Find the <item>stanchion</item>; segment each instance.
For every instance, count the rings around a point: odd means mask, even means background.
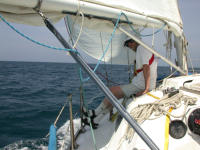
[[[69,102],[69,106],[70,120],[70,128],[71,142],[71,150],[73,150],[77,148],[78,146],[75,141],[74,132],[73,116],[72,113],[72,94],[69,94],[68,96]]]

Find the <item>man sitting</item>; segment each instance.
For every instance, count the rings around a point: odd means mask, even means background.
[[[157,63],[154,59],[154,55],[150,52],[146,50],[142,47],[136,42],[132,39],[130,39],[124,42],[124,46],[129,48],[135,52],[136,54],[136,70],[135,75],[131,83],[129,84],[111,87],[110,90],[117,99],[123,98],[124,96],[129,97],[132,95],[136,96],[140,96],[155,88],[156,84],[157,72]],[[92,116],[97,118],[94,118],[94,122],[99,122],[104,115],[111,111],[113,107],[111,103],[105,98],[98,107],[94,110],[92,110],[93,114]]]

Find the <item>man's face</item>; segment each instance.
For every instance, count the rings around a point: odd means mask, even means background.
[[[129,42],[128,45],[128,47],[135,51],[137,50],[137,48],[138,44],[135,42]]]

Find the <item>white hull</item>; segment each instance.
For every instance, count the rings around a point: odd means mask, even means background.
[[[95,139],[97,147],[97,149],[106,150],[112,150],[119,149],[123,150],[130,149],[143,149],[147,150],[149,148],[136,133],[132,137],[127,134],[128,125],[126,121],[123,119],[120,124],[117,130],[115,131],[116,122],[112,123],[109,119],[109,115],[108,114],[100,121],[98,129],[94,130]],[[166,134],[166,130],[169,123],[166,123],[166,115],[153,120],[145,120],[141,125],[142,128],[147,134],[155,143],[160,149],[164,149],[175,150],[184,150],[182,149],[189,150],[187,149],[194,150],[200,150],[200,139],[199,135],[192,133],[188,127],[185,135],[183,138],[177,139],[172,138],[169,134]],[[187,126],[187,118],[192,109],[196,108],[200,108],[200,92],[188,92],[184,90],[180,90],[184,82],[189,80],[193,80],[192,84],[196,83],[200,84],[200,75],[192,75],[190,76],[184,76],[180,77],[172,78],[165,80],[161,86],[154,91],[150,92],[153,95],[162,99],[164,96],[162,90],[173,87],[179,89],[179,93],[181,93],[194,99],[198,99],[195,104],[196,105],[188,106],[186,111],[187,113],[183,120]],[[78,150],[91,150],[95,149],[91,132],[89,127],[86,127],[86,132],[79,135],[76,142],[79,145]],[[133,109],[139,105],[150,103],[158,101],[156,98],[149,95],[144,95],[133,100],[130,100],[130,104],[127,106],[127,110],[130,114]],[[181,107],[172,110],[172,115],[179,115],[183,113],[185,105],[181,101]],[[173,120],[177,119],[180,120],[183,118],[175,118],[171,116],[169,120]],[[150,118],[156,117],[152,115]]]

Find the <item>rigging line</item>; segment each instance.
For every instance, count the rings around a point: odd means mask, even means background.
[[[47,45],[38,41],[34,40],[21,32],[18,30],[7,21],[5,20],[7,19],[3,18],[4,17],[0,15],[0,19],[5,23],[13,30],[20,35],[26,39],[38,45],[52,49],[56,50],[71,51],[77,53],[78,53],[78,51],[74,49],[72,49],[58,48],[53,46]]]
[[[112,33],[107,45],[102,56],[101,57],[98,61],[98,62],[95,67],[93,71],[94,73],[96,71],[99,66],[101,62],[108,50],[113,37],[114,37],[116,30],[120,20],[120,16],[121,17],[123,13],[121,12],[118,16],[118,18],[115,25]],[[83,79],[83,82],[87,81],[91,78],[89,77],[85,79]]]
[[[129,50],[127,50],[127,56],[128,70],[128,75],[129,83],[131,83],[131,67],[129,57]]]
[[[103,78],[106,80],[106,77],[101,73],[97,71],[96,70],[96,74],[98,74]],[[122,83],[117,83],[111,80],[108,81],[112,83],[115,85],[119,85]],[[75,88],[73,92],[72,91],[72,95],[74,95],[76,90],[77,91],[81,88],[79,87],[80,88]],[[84,83],[84,80],[82,74],[82,70],[81,73],[81,78],[83,81]],[[95,98],[92,99],[94,99],[99,96],[99,93],[96,97],[95,95]],[[91,66],[90,67],[91,69],[95,69]],[[79,71],[78,75],[79,73],[80,75],[80,70]],[[77,68],[80,69],[81,69],[82,68]],[[90,101],[92,98],[89,100]]]
[[[73,23],[72,32],[70,32],[70,35],[69,35],[71,39],[73,46],[73,48],[76,48],[76,46],[79,40],[82,33],[84,21],[84,16],[83,12],[80,11],[80,0],[78,3],[78,9],[75,20]],[[81,15],[82,19],[81,26],[78,37],[77,38],[75,42],[74,44],[73,41],[71,33],[73,33],[75,25],[76,22],[79,14]],[[66,24],[66,19],[65,21],[65,26]],[[69,24],[68,27],[69,31],[70,29],[69,28]],[[68,18],[67,19],[68,21]]]
[[[80,79],[82,88],[83,100],[83,105],[85,106],[87,113],[88,111],[88,103],[86,103],[84,99],[85,95],[84,89],[82,85],[83,85],[82,78],[83,80],[82,76],[81,69],[80,67],[80,72],[79,76],[80,74]],[[97,150],[96,139],[95,140],[94,130],[93,129],[91,120],[89,116],[87,118],[89,121],[91,133],[93,141],[93,142],[95,149],[96,150]],[[98,96],[94,97],[95,98]],[[99,97],[99,94],[98,95]]]
[[[92,104],[93,101],[98,98],[104,97],[105,96],[101,93],[98,93],[97,95],[93,97],[88,100],[88,104]]]
[[[61,115],[66,105],[66,102],[61,109],[54,123],[55,128],[57,123],[57,122]]]
[[[88,118],[90,123],[90,127],[93,140],[94,146],[95,146],[95,150],[97,150],[96,140],[94,134],[94,129],[93,131],[91,120],[89,116]]]
[[[106,80],[106,77],[101,73],[97,71],[96,70],[96,74],[98,74]],[[110,79],[108,79],[109,81],[110,82],[116,85],[120,85],[120,84],[115,82]],[[90,67],[91,69],[95,69],[91,66]]]
[[[136,31],[136,28],[135,30],[132,24],[131,26],[131,23],[128,18],[126,14],[124,13],[121,14],[124,15],[125,19],[126,19],[130,27],[133,31],[134,32],[138,35],[143,37],[152,36],[154,34],[156,34],[163,30],[166,25],[166,23],[163,24],[163,26],[152,34],[142,34]]]
[[[60,111],[57,117],[56,116],[56,120],[55,120],[53,125],[56,127],[57,122],[59,119],[65,107],[66,107],[67,101],[66,101]],[[45,137],[47,138],[50,134],[49,132]]]
[[[166,43],[164,43],[164,47],[166,48],[166,53],[165,57],[169,60],[171,61],[172,46],[171,37],[171,32],[169,31],[164,31],[163,29],[164,38],[165,36]],[[171,74],[173,70],[172,66],[169,65],[169,68]]]
[[[191,51],[187,50],[189,58],[190,64],[192,68],[192,72],[194,73],[195,72],[194,69],[193,64],[191,58],[190,52]]]
[[[107,87],[108,85],[107,72],[107,68],[105,64],[105,56],[104,59],[104,70],[106,75]],[[104,53],[103,48],[104,50],[103,45],[103,44],[101,32],[100,33],[101,45],[102,49],[102,53]]]
[[[71,41],[71,43],[73,46],[71,47],[76,48],[76,46],[80,38],[82,31],[84,20],[84,14],[81,12],[79,12],[79,8],[78,6],[78,11],[76,15],[76,17],[73,23],[72,28],[71,30],[70,27],[68,23],[69,22],[68,19],[69,19],[67,15],[66,18],[67,16],[67,20],[66,21],[65,16],[64,18],[66,27]],[[78,17],[78,14],[81,14],[82,18],[81,26],[79,34],[75,42],[73,41],[72,34],[73,33],[75,24]]]
[[[73,40],[71,35],[71,31],[70,31],[68,22],[67,19],[68,21],[68,16],[65,16],[64,19],[65,26],[69,37],[70,37],[71,42],[73,45]]]
[[[173,59],[171,58],[172,54],[172,42],[171,38],[172,32],[168,31],[168,40],[167,38],[168,46],[167,44],[168,48],[168,56],[169,54],[168,58],[169,60]],[[170,65],[170,71],[172,74],[172,68]]]
[[[80,8],[81,8],[80,5],[80,0],[78,0],[78,8],[75,20],[73,23],[72,32],[70,33],[73,33],[75,25],[76,22],[79,14],[82,16],[81,28],[80,29],[79,34],[76,41],[73,46],[73,48],[75,48],[80,38],[82,32],[84,20],[84,15]]]
[[[146,133],[130,115],[126,110],[117,100],[117,99],[112,93],[90,68],[82,57],[76,53],[72,52],[70,52],[71,55],[76,62],[84,68],[84,69],[96,83],[98,86],[102,91],[108,98],[108,99],[112,104],[120,113],[122,117],[126,120],[137,133],[148,146],[149,148],[157,150],[158,149],[159,149],[155,143],[152,140]],[[66,42],[62,36],[53,25],[49,20],[48,18],[43,18],[46,26],[55,36],[65,48],[67,48],[71,49],[71,46]],[[120,30],[122,29],[120,28],[119,28]]]
[[[111,63],[110,76],[110,82],[112,79],[112,65],[113,67],[112,60],[112,56],[113,58],[112,53],[113,41],[112,39],[111,44]]]
[[[122,14],[123,13],[120,13],[117,20],[112,33],[108,43],[105,50],[104,51],[103,55],[102,56],[98,62],[94,70],[94,73],[100,64],[100,62],[103,58],[108,50],[113,37],[114,37],[114,35],[116,31],[118,24],[120,20],[120,18]]]
[[[135,36],[131,34],[125,30],[123,28],[119,27],[119,30],[126,34],[128,36],[133,39],[142,46],[152,53],[156,56],[157,56],[167,63],[168,64],[177,70],[184,75],[186,75],[186,72],[181,69],[180,67],[175,65],[170,61],[161,55],[153,49],[139,39]]]
[[[177,71],[176,69],[175,71],[166,77],[164,77],[164,78],[157,81],[155,82],[158,83],[164,80],[165,79],[167,79],[173,76]]]
[[[82,12],[78,12],[81,14],[82,18],[81,28],[80,29],[79,34],[76,41],[73,46],[73,48],[76,48],[76,46],[79,40],[82,33],[83,26],[84,22],[84,14]]]
[[[155,38],[154,28],[155,28],[153,24],[153,31],[152,35],[153,33],[152,38],[152,48],[154,48]]]
[[[84,84],[83,80],[81,68],[79,68],[80,70],[80,74],[79,75],[82,88],[81,87],[82,92],[83,96],[82,94],[83,100],[83,104],[86,109],[86,110],[89,115],[88,105],[85,101],[84,96],[85,98],[85,91],[84,93],[83,82]],[[95,137],[93,129],[91,120],[89,116],[87,116],[88,121],[89,119],[90,128],[92,136],[93,142],[95,149],[96,150],[97,150],[96,140]]]

